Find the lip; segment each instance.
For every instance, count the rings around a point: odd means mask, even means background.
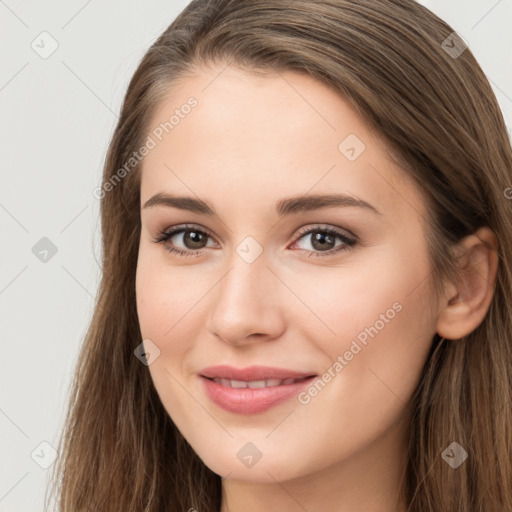
[[[305,387],[309,385],[318,376],[312,372],[300,372],[287,369],[262,366],[254,366],[246,368],[236,368],[225,365],[219,365],[206,368],[200,371],[199,375],[204,386],[205,392],[211,401],[221,408],[229,412],[249,415],[263,412],[295,396]],[[261,388],[233,388],[211,380],[215,378],[246,381],[252,381],[272,379],[302,379],[296,382]]]

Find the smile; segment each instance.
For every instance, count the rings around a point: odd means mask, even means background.
[[[206,397],[214,404],[224,410],[232,413],[248,415],[262,413],[296,396],[319,375],[280,368],[275,368],[263,366],[254,366],[247,368],[236,368],[225,365],[219,365],[203,369],[198,375],[202,383]]]

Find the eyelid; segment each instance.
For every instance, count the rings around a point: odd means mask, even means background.
[[[294,242],[303,235],[315,230],[325,230],[327,231],[332,230],[339,234],[347,233],[347,238],[351,238],[358,242],[358,237],[350,231],[344,228],[335,227],[328,224],[321,224],[323,223],[315,224],[313,223],[299,228],[297,234],[294,238]],[[178,232],[185,231],[188,229],[195,229],[206,234],[212,239],[217,240],[213,234],[208,228],[195,224],[184,224],[182,225],[178,225],[165,229],[158,236],[163,238],[164,236],[177,234]]]
[[[350,231],[346,229],[325,224],[318,224],[308,225],[302,228],[300,228],[295,239],[295,241],[305,234],[309,233],[313,231],[323,231],[332,232],[338,235],[340,235],[348,239],[352,239],[355,243],[359,241],[357,236]]]
[[[159,233],[155,240],[156,241],[162,241],[169,237],[184,231],[190,230],[194,230],[198,231],[207,235],[211,238],[215,240],[215,238],[211,231],[201,226],[193,224],[184,224],[182,225],[177,225],[166,229]]]

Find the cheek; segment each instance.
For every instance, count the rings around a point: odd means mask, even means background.
[[[156,251],[140,249],[136,278],[136,288],[137,310],[142,337],[153,339],[158,344],[172,340],[183,325],[194,325],[189,319],[197,314],[196,306],[200,304],[202,296],[207,292],[208,288],[194,273],[193,266],[187,267],[172,267],[165,260],[165,255],[160,254]],[[173,342],[172,346],[177,346]]]
[[[430,292],[428,288],[429,263],[427,257],[418,251],[414,254],[402,248],[391,251],[374,252],[371,256],[355,260],[350,267],[328,268],[294,277],[298,284],[294,288],[303,299],[312,315],[307,312],[310,326],[322,323],[325,335],[322,345],[333,358],[343,350],[347,350],[352,339],[358,339],[362,342],[375,338],[386,339],[388,345],[399,345],[404,339],[413,337],[414,333],[426,334],[426,329],[434,321],[429,315]]]
[[[387,397],[392,400],[398,396],[405,401],[410,397],[417,383],[435,332],[435,320],[430,310],[430,303],[433,297],[429,279],[430,267],[426,251],[421,252],[421,247],[414,254],[402,247],[369,261],[359,262],[351,270],[333,269],[331,278],[325,283],[323,279],[309,280],[303,285],[302,292],[309,298],[308,307],[321,318],[326,335],[311,337],[312,329],[303,324],[305,339],[314,339],[316,344],[333,362],[342,358],[343,369],[335,373],[341,376],[333,387],[342,386],[337,392],[355,397],[354,405],[379,406],[381,400]],[[315,327],[319,322],[313,318]]]
[[[151,340],[160,350],[159,356],[148,368],[157,391],[166,409],[173,412],[173,417],[181,411],[180,403],[189,406],[193,403],[191,396],[184,391],[182,385],[187,386],[191,376],[197,369],[192,366],[194,359],[191,355],[198,339],[203,338],[205,306],[207,304],[206,295],[215,282],[210,279],[198,277],[198,273],[194,266],[171,266],[160,248],[160,253],[152,249],[141,248],[136,277],[137,312],[142,338]]]
[[[381,258],[373,265],[364,265],[364,272],[357,272],[345,277],[338,287],[334,286],[329,288],[318,307],[336,335],[331,337],[332,342],[322,341],[322,347],[332,360],[340,362],[334,369],[335,378],[325,398],[329,401],[340,403],[331,413],[338,423],[355,436],[361,436],[362,432],[353,427],[365,423],[364,416],[375,426],[368,429],[368,434],[374,428],[384,428],[394,422],[404,409],[417,384],[435,333],[435,322],[429,307],[432,297],[428,278],[430,266],[425,255],[418,253],[413,259],[407,251]]]
[[[136,283],[137,311],[142,337],[150,339],[156,343],[162,338],[167,330],[171,327],[170,322],[171,318],[163,312],[168,308],[169,292],[161,278],[161,274],[156,268],[149,265],[138,266],[137,272]]]
[[[200,292],[197,280],[187,278],[183,269],[172,269],[167,265],[157,261],[140,258],[136,276],[136,288],[137,312],[142,338],[151,340],[160,350],[159,356],[148,367],[153,383],[163,405],[174,420],[183,416],[183,404],[192,405],[190,397],[182,389],[184,366],[188,360],[188,353],[199,333],[190,331],[202,323],[193,320],[193,315],[198,315],[193,306],[199,302]],[[177,423],[181,425],[179,418]]]

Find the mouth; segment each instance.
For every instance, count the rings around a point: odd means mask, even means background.
[[[315,379],[319,375],[311,373],[298,372],[292,370],[258,366],[242,369],[223,365],[204,369],[199,373],[206,395],[215,405],[229,412],[240,414],[254,414],[261,413],[286,401],[295,396]]]

